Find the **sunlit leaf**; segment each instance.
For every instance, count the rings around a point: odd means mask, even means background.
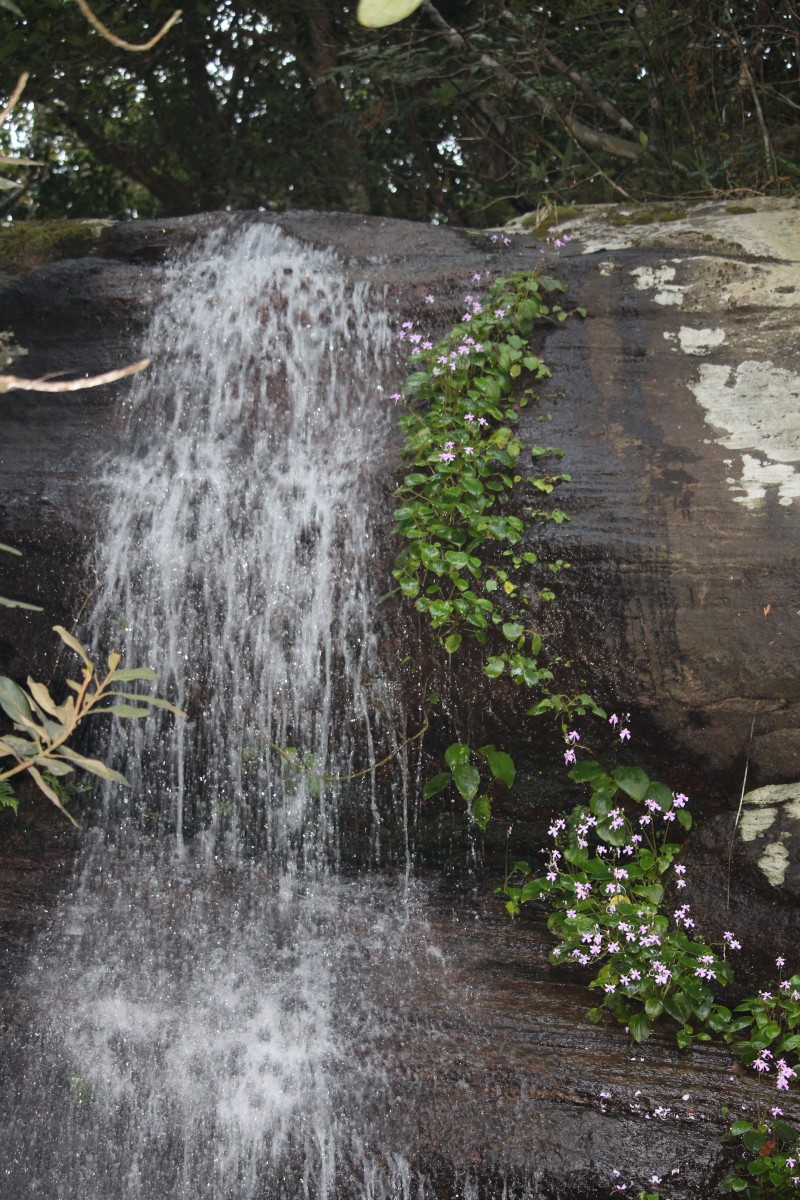
[[[0,706],[9,718],[16,724],[30,724],[32,715],[29,702],[25,693],[14,681],[7,677],[0,675]]]
[[[357,12],[357,19],[360,24],[369,28],[380,28],[397,23],[405,19],[421,6],[423,0],[359,0]]]
[[[97,714],[110,714],[121,718],[130,719],[134,719],[146,717],[150,710],[146,707],[139,707],[128,704],[116,704],[104,707],[97,707],[92,710]]]
[[[42,607],[37,605],[26,602],[14,600],[0,595],[0,605],[4,607],[21,609],[29,611],[40,612],[44,611]]]
[[[136,680],[154,681],[157,677],[157,673],[150,668],[143,667],[139,668],[133,668],[114,671],[111,677],[112,681],[117,682],[126,682]]]
[[[184,718],[188,715],[182,710],[168,701],[162,698],[138,693],[132,693],[117,691],[109,691],[103,694],[110,696],[117,696],[154,707],[169,711],[178,716]]]
[[[58,707],[53,700],[47,688],[44,684],[35,681],[29,676],[27,680],[27,684],[31,695],[40,708],[52,716],[59,716]]]
[[[11,734],[6,734],[0,741],[0,749],[4,755],[11,753],[15,756],[23,759],[28,758],[32,759],[39,753],[39,748],[36,743],[28,739]]]
[[[84,648],[78,640],[61,625],[57,625],[52,628],[67,646],[74,650],[82,659],[88,668],[92,669],[92,664],[88,657]]]
[[[125,786],[129,786],[127,779],[122,775],[108,766],[100,760],[88,758],[78,753],[68,746],[61,746],[59,750],[59,755],[67,759],[87,771],[111,782],[115,782]]]

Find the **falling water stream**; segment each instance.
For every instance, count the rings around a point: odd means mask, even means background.
[[[146,346],[155,364],[130,390],[117,460],[108,468],[110,502],[97,555],[100,587],[90,632],[97,647],[122,646],[126,663],[154,665],[160,691],[188,712],[184,722],[162,714],[115,729],[105,752],[133,783],[128,792],[110,788],[83,851],[74,886],[31,958],[18,997],[29,1018],[13,1053],[24,1059],[2,1135],[2,1196],[58,1200],[232,1200],[419,1195],[402,1151],[383,1134],[400,1101],[385,1064],[414,1005],[414,986],[440,962],[419,911],[404,823],[403,755],[378,783],[368,765],[397,747],[406,731],[398,701],[382,664],[375,616],[382,578],[372,532],[392,436],[390,407],[380,398],[391,344],[382,299],[347,274],[334,255],[302,246],[272,226],[251,222],[215,232],[166,272]],[[366,868],[391,862],[397,882],[380,882]]]

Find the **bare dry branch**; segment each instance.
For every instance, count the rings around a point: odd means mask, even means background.
[[[81,379],[62,381],[56,381],[45,379],[28,379],[7,374],[0,374],[0,393],[16,390],[36,391],[54,393],[72,392],[95,387],[134,375],[150,365],[150,359],[144,359],[123,368],[113,370],[100,375]]]
[[[602,151],[616,158],[637,161],[645,152],[642,145],[590,127],[576,117],[563,113],[551,99],[528,86],[496,59],[487,53],[473,52],[477,61],[490,72],[503,79],[537,111],[541,117],[561,125],[578,144],[589,149]],[[467,40],[445,20],[430,0],[423,0],[422,10],[441,32],[448,43],[462,54],[471,54]]]
[[[86,0],[76,0],[77,5],[86,19],[103,38],[116,47],[131,52],[146,52],[154,47],[180,18],[183,10],[176,10],[156,35],[146,43],[136,44],[128,42],[118,37],[102,23],[89,6]]]
[[[6,107],[0,111],[0,128],[3,125],[19,100],[29,79],[29,73],[25,72],[20,75]]]

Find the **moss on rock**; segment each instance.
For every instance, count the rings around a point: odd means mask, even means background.
[[[84,257],[93,253],[105,229],[114,222],[107,220],[65,220],[15,222],[0,226],[0,262],[7,271],[13,274],[22,274],[32,268],[57,259],[72,259]]]

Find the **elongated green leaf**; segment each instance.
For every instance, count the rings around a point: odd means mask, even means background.
[[[84,648],[78,640],[61,625],[57,625],[52,628],[67,646],[74,650],[82,659],[88,668],[92,669],[92,664],[88,657]]]
[[[27,680],[27,684],[31,695],[39,707],[51,716],[58,716],[58,707],[53,700],[47,688],[44,684],[36,682],[29,676]]]
[[[39,752],[39,748],[36,743],[28,739],[7,733],[3,738],[0,738],[0,745],[3,749],[5,754],[11,753],[15,756],[21,758],[29,758],[33,759]]]
[[[127,779],[122,775],[99,760],[85,757],[67,746],[61,746],[59,750],[59,755],[67,759],[83,769],[101,777],[109,781],[118,783],[124,786],[129,786]]]
[[[515,765],[510,755],[504,751],[498,750],[493,746],[485,746],[480,751],[486,758],[493,776],[502,782],[509,788],[513,787],[515,776]]]
[[[17,556],[22,556],[22,552],[16,548],[0,542],[0,550]]]
[[[16,724],[24,725],[30,724],[32,714],[29,702],[25,693],[14,681],[7,677],[0,675],[0,706],[9,718]]]
[[[44,611],[42,607],[37,605],[26,602],[13,600],[4,596],[0,596],[0,605],[9,608],[16,608],[29,611],[40,612]]]
[[[40,755],[36,757],[35,762],[42,766],[54,776],[63,776],[74,773],[74,769],[71,765],[56,757],[48,755]]]
[[[427,781],[423,788],[423,799],[427,800],[438,794],[447,788],[451,783],[452,777],[450,772],[442,772]]]
[[[478,769],[470,763],[460,762],[453,769],[453,780],[460,794],[467,803],[471,802],[477,793],[480,783],[480,775]]]
[[[473,800],[470,810],[473,818],[480,828],[485,830],[491,817],[491,803],[487,795],[480,795]]]
[[[131,693],[119,691],[108,691],[104,695],[113,696],[117,696],[127,699],[147,704],[151,706],[169,711],[180,717],[186,717],[187,715],[184,711],[163,698],[139,693]]]
[[[140,680],[153,681],[157,679],[157,673],[150,668],[143,667],[141,668],[134,668],[112,671],[111,680],[115,682],[126,682],[136,680]]]
[[[93,713],[98,714],[110,714],[121,718],[130,719],[134,719],[146,717],[151,710],[146,707],[140,707],[128,704],[115,704],[104,707],[97,707],[93,709]]]

